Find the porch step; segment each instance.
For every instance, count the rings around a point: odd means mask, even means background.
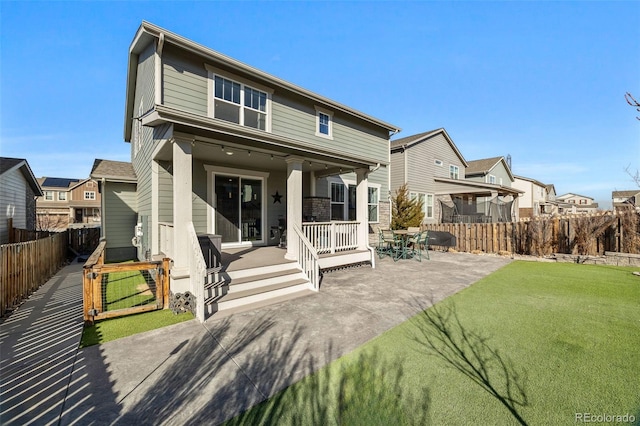
[[[306,276],[294,262],[277,265],[271,265],[219,274],[225,280],[223,285],[218,283],[211,285],[207,291],[210,295],[205,301],[208,315],[220,312],[254,309],[288,298],[301,295],[313,294],[309,287],[309,281]]]

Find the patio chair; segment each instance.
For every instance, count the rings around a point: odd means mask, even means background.
[[[414,241],[412,241],[412,245],[411,252],[412,256],[420,262],[424,256],[428,260],[430,260],[429,256],[428,245],[429,236],[428,238],[429,231],[424,231],[414,237]]]
[[[396,261],[400,258],[405,256],[405,248],[404,241],[401,236],[397,235],[391,230],[381,230],[380,233],[381,243],[384,248],[382,256],[387,255],[391,257]]]
[[[380,229],[379,232],[378,246],[377,246],[376,250],[378,254],[379,258],[383,258],[385,256],[392,256],[392,248],[394,240],[392,230],[386,230]]]

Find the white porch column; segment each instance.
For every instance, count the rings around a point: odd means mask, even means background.
[[[285,258],[291,260],[297,260],[298,246],[298,242],[293,226],[295,223],[300,229],[302,225],[302,167],[303,159],[296,157],[290,157],[286,159],[287,165],[287,195],[286,193],[287,215],[286,219],[287,227],[287,251]]]
[[[188,237],[188,226],[192,219],[192,141],[174,139],[172,144],[173,154],[173,224],[174,228],[173,249],[173,265],[171,273],[171,290],[175,293],[190,290],[189,274],[191,250],[191,246]]]
[[[315,197],[316,195],[316,179],[314,170],[309,172],[310,186],[310,195],[311,197]]]
[[[369,247],[368,240],[368,227],[369,229],[368,220],[368,179],[369,169],[356,169],[357,182],[356,193],[356,219],[359,223],[358,228],[358,250],[364,250]]]

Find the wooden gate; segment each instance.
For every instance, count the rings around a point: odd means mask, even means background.
[[[84,320],[91,323],[98,320],[167,308],[169,295],[169,275],[170,261],[167,257],[161,261],[104,264],[104,249],[107,241],[102,241],[98,247],[84,265],[83,276],[83,308]]]

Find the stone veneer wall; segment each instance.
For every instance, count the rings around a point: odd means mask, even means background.
[[[313,221],[318,222],[330,222],[331,203],[329,197],[303,197],[303,222],[309,222]]]
[[[389,229],[391,220],[391,203],[388,201],[379,201],[379,223],[369,223],[369,245],[373,247],[378,246],[378,234],[380,229]]]

